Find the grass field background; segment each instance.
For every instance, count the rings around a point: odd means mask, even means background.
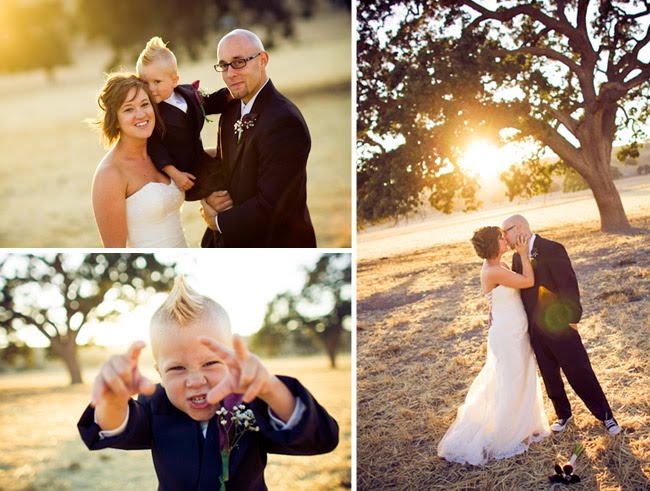
[[[636,491],[650,490],[650,284],[650,195],[647,176],[617,181],[633,230],[629,235],[601,234],[596,207],[581,193],[542,198],[467,214],[428,220],[368,233],[360,244],[357,277],[357,429],[358,435],[357,480],[358,490],[548,490],[554,462],[567,462],[577,442],[587,448],[577,461],[576,472],[584,482],[570,487],[576,490]],[[568,430],[532,446],[526,454],[476,467],[450,463],[437,456],[437,446],[463,401],[471,384],[486,360],[488,304],[480,290],[481,260],[475,255],[469,240],[474,229],[482,225],[500,225],[504,218],[518,211],[529,218],[534,232],[565,244],[579,280],[584,314],[578,328],[596,373],[624,433],[612,439],[567,385],[575,418]],[[545,410],[550,421],[556,418],[551,405],[545,394]],[[509,264],[510,252],[503,257]]]

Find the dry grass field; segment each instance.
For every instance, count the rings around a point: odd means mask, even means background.
[[[0,376],[0,490],[24,491],[35,490],[151,490],[156,488],[157,482],[149,451],[124,451],[109,449],[96,452],[88,451],[78,436],[76,422],[89,400],[92,380],[96,369],[88,369],[84,372],[86,384],[79,386],[66,386],[67,376],[58,366],[47,370]],[[338,422],[340,429],[340,444],[333,452],[325,455],[305,457],[270,455],[266,471],[266,480],[270,490],[342,490],[351,488],[351,368],[350,357],[341,356],[338,370],[330,370],[326,358],[298,358],[266,361],[272,372],[298,377]]]
[[[451,464],[437,457],[437,444],[449,427],[472,381],[485,361],[487,305],[480,292],[479,275],[481,261],[474,253],[468,240],[427,248],[420,251],[361,260],[358,266],[357,384],[358,432],[357,484],[359,490],[399,489],[454,490],[545,490],[555,462],[567,461],[576,443],[581,442],[587,448],[578,460],[576,472],[584,482],[570,487],[575,490],[650,491],[650,291],[650,216],[646,213],[629,215],[636,234],[625,236],[600,234],[597,220],[545,227],[536,232],[563,243],[571,256],[581,286],[584,314],[579,329],[598,378],[625,433],[610,438],[569,387],[575,418],[568,430],[533,446],[526,454],[478,467]],[[555,419],[550,401],[546,400],[546,413],[550,420]]]
[[[74,49],[74,65],[57,70],[54,83],[41,72],[0,76],[0,107],[4,116],[0,121],[0,212],[0,247],[101,247],[101,242],[94,223],[90,197],[91,181],[97,164],[105,153],[99,142],[98,135],[83,121],[97,114],[97,95],[103,83],[103,69],[110,56],[108,50],[99,46],[83,44]],[[293,100],[303,113],[312,136],[312,148],[308,164],[308,203],[320,247],[349,247],[351,243],[351,54],[351,15],[341,10],[325,10],[313,19],[296,24],[296,41],[283,41],[270,54],[269,73],[277,88]],[[213,69],[217,38],[206,49],[206,58],[197,62],[179,60],[181,84],[200,79],[202,87],[209,91],[224,87],[221,78]],[[183,222],[190,247],[198,247],[205,226],[199,215],[197,203],[186,203],[183,210]],[[205,146],[216,146],[217,115],[204,126],[202,137]]]

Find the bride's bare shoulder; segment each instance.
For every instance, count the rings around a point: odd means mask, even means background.
[[[99,163],[95,171],[93,179],[93,193],[98,192],[102,193],[108,190],[118,190],[123,191],[126,185],[127,180],[122,169],[118,164],[113,153],[110,150]]]
[[[102,159],[98,164],[95,171],[95,180],[99,177],[112,179],[118,178],[122,173],[118,158],[117,159],[113,149],[111,149]]]

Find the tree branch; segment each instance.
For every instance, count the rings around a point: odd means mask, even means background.
[[[566,127],[568,131],[570,131],[572,135],[576,136],[577,132],[580,122],[573,118],[568,114],[564,113],[564,112],[549,106],[547,106],[543,109],[545,109],[553,115],[558,121],[560,123]]]
[[[473,29],[481,23],[487,20],[495,20],[503,22],[511,20],[520,15],[527,16],[545,26],[566,36],[571,41],[579,41],[579,37],[577,31],[568,22],[564,23],[545,14],[538,8],[531,4],[524,5],[520,5],[510,8],[501,8],[496,11],[492,11],[486,8],[472,0],[463,0],[460,5],[465,5],[473,9],[481,15],[472,21],[467,27],[468,30]]]

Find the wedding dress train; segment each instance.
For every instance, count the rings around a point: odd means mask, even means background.
[[[151,181],[126,199],[127,235],[127,247],[136,248],[175,248],[188,247],[180,219],[180,213],[184,200],[184,194],[172,180],[169,184]]]
[[[518,290],[501,285],[493,289],[488,295],[491,305],[492,322],[488,332],[487,359],[485,364],[471,386],[463,404],[458,410],[456,419],[438,445],[438,455],[450,461],[475,465],[481,465],[492,459],[502,459],[525,452],[531,443],[541,440],[550,433],[544,409],[541,387],[527,330],[527,318]]]

